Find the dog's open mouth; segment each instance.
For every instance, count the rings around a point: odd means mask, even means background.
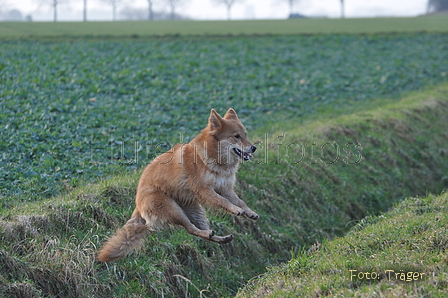
[[[244,152],[237,148],[233,148],[234,153],[238,155],[240,157],[245,161],[251,160],[249,159],[252,157],[253,157],[251,153]]]

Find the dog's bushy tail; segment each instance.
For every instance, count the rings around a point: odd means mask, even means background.
[[[97,259],[102,262],[112,262],[117,260],[125,256],[136,248],[140,247],[146,238],[147,234],[152,231],[146,224],[145,226],[145,220],[138,214],[133,214],[133,215],[122,228],[117,231],[115,235],[110,238],[105,242],[103,246],[97,254]]]

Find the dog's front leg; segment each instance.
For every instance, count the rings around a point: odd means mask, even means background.
[[[233,214],[238,216],[242,216],[246,215],[246,211],[242,208],[236,205],[210,188],[204,188],[197,191],[197,195],[202,203],[206,204],[212,207],[216,207],[224,209],[229,212]]]
[[[244,201],[240,199],[236,193],[232,190],[225,191],[227,192],[222,193],[222,196],[228,200],[233,204],[241,208],[245,211],[245,216],[251,219],[256,220],[259,218],[259,215],[250,209]]]

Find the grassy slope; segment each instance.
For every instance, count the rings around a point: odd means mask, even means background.
[[[307,251],[301,251],[285,266],[271,268],[268,273],[257,279],[252,280],[251,284],[241,291],[236,297],[318,297],[322,296],[343,297],[446,297],[448,293],[448,260],[446,252],[448,248],[447,228],[448,224],[448,191],[438,196],[408,198],[396,206],[393,210],[378,217],[369,217],[363,220],[349,232],[346,236],[314,245]]]
[[[50,22],[43,23],[39,22],[28,23],[22,22],[0,22],[0,38],[55,37],[97,37],[101,36],[116,37],[132,36],[139,37],[177,35],[186,36],[197,35],[202,36],[243,35],[290,34],[342,33],[357,34],[387,33],[442,32],[448,32],[448,16],[444,15],[404,18],[345,19],[312,19],[278,20],[226,21],[163,21],[149,22],[145,21],[133,22],[60,22],[56,23]]]
[[[311,201],[305,203],[318,205],[309,209],[314,210],[308,218],[297,211],[297,223],[292,220],[293,216],[288,220],[299,238],[308,237],[308,243],[315,241],[313,245],[301,250],[296,250],[292,260],[285,266],[273,267],[264,275],[251,281],[250,285],[240,290],[238,297],[301,297],[334,295],[363,297],[383,295],[415,296],[424,295],[444,297],[447,291],[446,282],[447,265],[445,251],[447,247],[446,226],[448,219],[444,213],[448,205],[446,193],[439,197],[430,196],[424,199],[409,199],[390,213],[377,217],[374,210],[387,210],[390,206],[408,195],[415,194],[426,195],[425,187],[435,187],[431,190],[436,193],[448,186],[446,163],[447,151],[444,144],[448,138],[443,122],[446,118],[438,109],[446,110],[446,86],[438,90],[442,93],[425,93],[408,97],[402,101],[361,112],[349,113],[329,121],[325,120],[312,122],[298,130],[298,135],[308,132],[322,131],[331,143],[333,133],[358,138],[362,146],[363,159],[355,166],[362,166],[364,171],[343,172],[336,168],[326,171],[310,172],[312,176],[319,175],[327,181],[327,186],[317,185],[318,178],[302,176],[288,179],[304,190]],[[347,236],[330,241],[325,237],[340,233],[337,229],[343,227],[344,216],[363,218]],[[402,275],[387,281],[388,274],[385,270],[394,270],[396,274],[409,271],[426,273],[425,279],[417,282],[401,281]],[[374,282],[352,278],[350,270],[359,270],[355,272],[377,272],[380,279]],[[366,224],[379,222],[359,232]],[[321,111],[320,118],[325,119],[326,112]],[[442,98],[442,105],[433,105]],[[314,232],[318,236],[311,239]],[[287,131],[294,136],[294,131]],[[332,199],[323,200],[325,196]]]
[[[289,131],[271,130],[273,137],[285,132],[284,147],[259,145],[260,152],[257,160],[242,167],[238,192],[263,218],[254,223],[229,216],[210,212],[211,224],[218,234],[234,233],[236,239],[230,245],[220,246],[193,238],[180,229],[164,231],[151,236],[142,250],[116,263],[108,265],[95,263],[94,252],[109,233],[123,224],[132,211],[135,188],[139,173],[108,180],[96,185],[87,185],[65,196],[3,210],[0,216],[1,237],[0,242],[0,293],[4,296],[40,297],[61,295],[67,297],[89,295],[95,297],[166,296],[198,296],[202,293],[210,297],[231,296],[250,278],[263,272],[265,267],[286,259],[323,238],[342,235],[358,220],[369,214],[385,211],[397,201],[411,194],[424,194],[427,190],[440,191],[447,183],[445,174],[448,170],[445,155],[448,85],[444,84],[424,92],[408,95],[403,100],[386,103],[384,99],[373,101],[366,107],[359,106],[352,111],[340,110],[337,118],[324,118],[311,121],[299,128],[294,128],[294,118],[284,123]],[[337,156],[325,147],[322,156],[315,151],[316,164],[308,153],[302,163],[292,164],[285,161],[299,161],[300,147],[293,145],[298,151],[281,151],[290,143],[317,143],[315,149],[328,142],[341,145],[340,161],[330,164]],[[363,146],[349,149],[356,155],[349,155],[343,149],[346,143],[358,142]],[[263,147],[268,148],[268,164],[264,164]],[[358,159],[357,149],[364,159],[355,164],[347,164],[343,161],[354,162]],[[261,140],[266,129],[259,129],[258,135]],[[321,111],[323,116],[330,111]]]
[[[445,144],[447,136],[444,128],[447,120],[445,113],[447,84],[434,90],[411,96],[397,102],[382,100],[370,102],[378,107],[359,106],[349,111],[345,109],[326,111],[320,111],[314,120],[294,128],[293,121],[284,121],[281,126],[284,130],[274,127],[269,138],[268,164],[265,164],[265,153],[259,151],[260,164],[242,168],[241,174],[246,184],[261,186],[253,190],[254,200],[259,198],[258,205],[265,213],[270,223],[263,229],[272,235],[278,235],[285,247],[295,247],[313,243],[323,237],[343,234],[349,227],[351,222],[389,208],[397,201],[411,195],[424,194],[428,191],[438,192],[447,186],[446,173],[448,164],[441,162],[446,154]],[[335,119],[330,117],[339,113]],[[266,132],[269,128],[260,130]]]

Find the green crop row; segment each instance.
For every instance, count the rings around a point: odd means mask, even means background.
[[[101,41],[52,42],[16,41],[0,43],[0,86],[0,182],[1,196],[24,200],[33,200],[54,195],[77,186],[82,181],[92,181],[110,176],[119,171],[136,169],[148,162],[157,154],[176,142],[186,142],[204,127],[211,107],[223,112],[230,107],[236,109],[249,131],[267,123],[272,115],[293,116],[303,119],[312,118],[321,107],[344,109],[365,102],[374,97],[391,96],[407,90],[418,90],[425,86],[448,80],[448,34],[414,34],[389,36],[288,36],[237,38],[213,40],[130,41],[123,42]]]

